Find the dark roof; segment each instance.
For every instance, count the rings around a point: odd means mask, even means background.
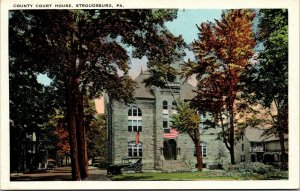
[[[266,129],[257,128],[253,127],[247,127],[245,131],[245,135],[249,141],[257,142],[266,141],[264,142],[278,140],[280,139],[274,135],[263,135],[263,134]],[[284,139],[288,139],[288,135],[285,134],[284,137]]]
[[[137,83],[137,87],[135,91],[135,97],[140,98],[154,98],[154,96],[152,92],[150,91],[149,87],[146,87],[146,83],[145,85],[144,80],[150,76],[150,73],[147,71],[142,71],[141,73],[135,80]]]
[[[259,142],[263,141],[262,135],[263,135],[264,130],[262,129],[250,127],[248,127],[247,129],[246,127],[245,134],[245,138],[246,136],[248,140],[251,141],[255,142]]]
[[[180,91],[181,97],[182,98],[188,100],[189,100],[193,99],[196,95],[197,94],[193,91],[196,90],[196,87],[195,87],[190,84],[186,82],[184,82],[182,86]]]
[[[135,97],[138,98],[155,98],[153,93],[150,91],[149,87],[146,87],[146,85],[144,82],[144,80],[150,76],[150,72],[148,71],[142,71],[141,73],[135,80],[137,83],[137,87],[135,91]],[[192,91],[195,90],[195,87],[190,84],[186,82],[184,82],[181,87],[180,94],[182,99],[190,100],[195,97],[196,93]]]

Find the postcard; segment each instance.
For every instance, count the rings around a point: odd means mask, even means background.
[[[299,189],[299,2],[295,0],[285,2],[274,0],[236,2],[231,0],[210,2],[189,0],[185,1],[121,1],[116,0],[92,1],[69,0],[64,2],[44,0],[10,1],[3,0],[1,5],[1,189],[9,190],[44,189],[277,189]]]

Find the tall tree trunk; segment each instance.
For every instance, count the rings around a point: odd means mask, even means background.
[[[76,105],[74,105],[75,97],[74,98],[73,85],[74,83],[73,78],[69,78],[65,77],[65,81],[66,95],[67,113],[66,116],[67,124],[69,132],[70,152],[71,163],[72,167],[72,180],[81,180],[81,176],[78,159],[77,135],[76,120]]]
[[[235,147],[234,142],[234,118],[233,111],[233,107],[231,104],[230,109],[230,133],[229,138],[230,150],[231,164],[235,164],[235,160],[234,145]]]
[[[75,92],[76,102],[73,103],[77,106],[76,109],[77,114],[76,117],[76,121],[77,137],[78,155],[81,178],[84,179],[88,176],[87,167],[87,163],[86,140],[85,135],[84,120],[83,97],[81,92],[79,88],[79,79],[76,79],[75,86],[74,88],[77,90]]]
[[[203,167],[202,160],[202,151],[200,143],[200,136],[199,129],[195,129],[194,132],[194,137],[196,150],[197,164],[197,168],[199,172],[202,171],[202,165]]]

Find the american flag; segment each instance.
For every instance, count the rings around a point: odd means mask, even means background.
[[[170,139],[174,139],[178,137],[179,136],[179,132],[174,128],[171,128],[170,131],[170,133],[164,133],[164,138]]]
[[[139,143],[139,139],[140,135],[138,131],[136,134],[136,140],[135,141],[137,146]]]

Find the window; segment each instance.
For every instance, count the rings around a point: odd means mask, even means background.
[[[202,157],[207,157],[207,144],[202,142],[200,148],[201,146],[202,152]],[[194,150],[194,155],[196,158],[196,147]]]
[[[241,162],[245,162],[245,155],[241,155]]]
[[[207,157],[207,147],[206,143],[202,143],[201,145],[202,151],[202,157]]]
[[[142,114],[141,110],[137,107],[136,106],[132,106],[128,111],[128,131],[131,132],[138,132],[142,131]]]
[[[243,142],[243,136],[242,134],[241,139]]]
[[[132,107],[128,110],[128,116],[142,116],[142,112],[141,112],[140,108],[134,106]]]
[[[167,101],[163,101],[163,109],[168,109],[168,102]]]
[[[240,145],[242,146],[242,151],[244,151],[244,144]]]
[[[132,109],[131,107],[128,111],[128,116],[132,116]]]
[[[169,119],[168,114],[163,114],[163,128],[165,129],[169,128],[168,121],[169,121],[168,117]]]
[[[169,114],[165,113],[163,113],[163,122],[162,120],[163,124],[163,127],[164,133],[170,133],[170,129],[169,118]]]
[[[172,103],[172,109],[177,109],[177,102],[174,100]]]
[[[135,120],[129,119],[128,122],[128,131],[130,132],[134,131],[132,132],[138,132],[142,131],[142,120]]]
[[[143,145],[140,141],[136,146],[135,141],[130,141],[132,142],[128,142],[128,157],[142,157],[143,153]]]
[[[168,128],[168,123],[167,119],[164,118],[163,121],[163,128]]]

